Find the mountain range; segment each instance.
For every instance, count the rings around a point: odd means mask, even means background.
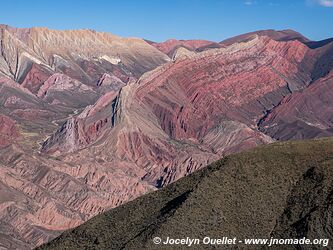
[[[170,40],[161,43],[135,38],[124,38],[91,30],[75,30],[59,31],[42,28],[23,29],[0,25],[0,248],[29,249],[42,244],[58,236],[62,231],[79,225],[98,214],[165,186],[225,156],[277,141],[308,139],[333,136],[333,40],[311,41],[295,31],[289,30],[280,31],[268,30],[249,33],[219,42],[200,40]]]

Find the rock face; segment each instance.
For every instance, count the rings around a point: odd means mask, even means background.
[[[264,111],[270,108],[285,95],[293,91],[307,86],[311,79],[309,73],[299,71],[298,64],[302,62],[308,50],[306,46],[297,41],[277,42],[267,37],[256,37],[248,42],[233,45],[225,49],[211,50],[201,53],[193,57],[181,59],[163,66],[145,78],[140,80],[140,86],[136,94],[140,101],[150,107],[159,120],[162,128],[171,137],[179,139],[186,138],[201,139],[212,129],[223,120],[237,120],[255,128],[254,121],[260,117]]]
[[[333,115],[333,75],[328,76],[328,77],[318,80],[302,91],[294,93],[283,99],[280,105],[274,109],[261,121],[259,125],[262,131],[270,136],[279,140],[301,139],[308,138],[313,138],[321,136],[333,136],[333,123],[332,119]]]
[[[204,41],[175,41],[161,45],[160,49],[174,50],[172,59],[153,46],[160,46],[140,39],[127,39],[88,30],[70,31],[54,31],[42,28],[18,29],[1,26],[2,52],[0,59],[0,73],[5,76],[0,78],[0,114],[5,117],[2,135],[11,133],[10,140],[1,140],[3,145],[0,149],[0,197],[8,197],[0,203],[0,241],[5,248],[17,247],[23,249],[32,248],[59,235],[61,231],[80,224],[98,213],[120,205],[143,194],[164,186],[201,168],[221,157],[280,139],[308,138],[330,135],[331,128],[330,88],[332,69],[330,62],[332,44],[328,42],[310,42],[289,31],[252,34],[230,44],[216,44]],[[298,131],[298,123],[305,121],[318,124],[314,133]],[[315,97],[305,110],[302,101],[312,100],[312,95],[320,97],[322,104]],[[302,136],[296,136],[289,131],[296,131]],[[304,114],[307,110],[319,115]],[[290,120],[295,122],[286,126]]]
[[[65,74],[85,84],[91,84],[97,82],[103,73],[108,72],[115,74],[116,76],[125,78],[129,76],[138,77],[143,73],[156,67],[168,61],[168,57],[143,40],[134,38],[123,38],[106,33],[102,33],[89,30],[78,30],[58,31],[45,28],[18,29],[6,26],[0,26],[1,47],[0,66],[2,73],[21,83],[29,87],[32,92],[37,91],[39,85],[54,71]]]
[[[225,49],[211,50],[164,65],[142,76],[138,83],[124,87],[116,98],[100,108],[91,116],[87,110],[81,115],[68,121],[60,130],[44,143],[43,152],[62,155],[71,148],[71,152],[79,149],[81,150],[65,157],[65,161],[71,162],[78,158],[85,162],[89,161],[90,155],[98,153],[100,159],[107,163],[111,160],[116,165],[124,161],[144,170],[146,174],[141,177],[159,188],[203,166],[207,163],[223,155],[253,147],[259,144],[272,142],[273,140],[256,129],[256,124],[266,110],[272,107],[294,89],[306,87],[311,77],[307,74],[300,74],[296,64],[302,61],[308,49],[304,44],[297,42],[277,42],[266,37],[257,37],[248,43],[238,44]],[[254,58],[253,53],[259,53],[262,55]]]
[[[0,148],[6,146],[10,144],[16,139],[19,137],[19,131],[16,125],[16,122],[10,118],[3,115],[0,115]]]
[[[141,197],[124,205],[97,216],[77,228],[65,232],[59,237],[39,249],[156,249],[152,239],[159,236],[163,242],[169,237],[173,239],[200,239],[201,245],[191,245],[192,249],[212,249],[212,245],[206,245],[202,243],[203,238],[208,236],[212,239],[220,239],[222,235],[229,238],[237,238],[236,248],[246,249],[250,247],[244,244],[244,239],[294,239],[307,238],[312,240],[320,238],[326,240],[320,244],[311,245],[311,249],[320,249],[324,246],[332,249],[332,243],[328,241],[332,236],[332,222],[329,218],[332,213],[332,198],[333,164],[332,160],[333,150],[333,140],[332,138],[312,141],[276,143],[243,153],[229,156],[203,169],[172,184],[165,188]],[[288,245],[288,249],[308,249],[308,245]],[[286,245],[274,245],[272,249],[283,249]],[[157,247],[174,248],[170,245],[162,244]],[[230,245],[220,245],[221,249],[229,249]],[[185,247],[181,245],[180,249]]]
[[[118,114],[117,114],[119,107],[119,96],[117,92],[109,92],[104,95],[93,105],[87,106],[81,114],[66,121],[54,135],[53,135],[43,144],[42,151],[55,154],[55,152],[61,153],[66,152],[73,152],[86,146],[94,142],[101,134],[105,129],[106,126],[111,128],[115,125]]]
[[[69,77],[69,76],[57,73],[49,77],[40,87],[37,94],[38,97],[43,99],[46,103],[62,105],[68,107],[79,108],[83,108],[97,100],[99,95],[93,88],[83,84],[80,82]],[[121,87],[117,86],[119,88]]]
[[[143,40],[134,38],[129,39],[89,30],[57,31],[44,28],[18,29],[1,24],[0,34],[0,161],[0,248],[10,248],[27,249],[32,248],[56,236],[62,230],[79,224],[108,207],[113,207],[155,188],[138,178],[114,167],[99,167],[97,162],[85,165],[81,170],[72,172],[71,166],[52,157],[39,155],[41,144],[55,131],[75,115],[91,108],[91,114],[97,107],[104,106],[101,102],[119,91],[120,88],[134,81],[144,73],[170,60],[167,56]],[[93,132],[99,133],[99,125],[87,127],[89,136],[85,138],[87,144],[94,139]],[[79,139],[69,135],[69,124],[66,128],[66,140]],[[68,146],[69,151],[77,148]],[[144,175],[137,171],[138,176]]]
[[[117,90],[124,86],[125,84],[122,80],[115,76],[110,76],[110,75],[106,73],[102,75],[102,76],[98,81],[97,86],[112,86]]]
[[[8,249],[29,249],[53,238],[65,229],[79,225],[92,216],[101,212],[108,207],[113,207],[139,196],[151,190],[151,186],[117,169],[88,164],[79,169],[72,170],[72,166],[59,160],[42,158],[37,155],[30,155],[14,146],[8,146],[0,151],[0,177],[1,225],[0,229],[1,235],[1,247]]]

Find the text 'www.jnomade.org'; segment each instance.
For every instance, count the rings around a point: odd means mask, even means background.
[[[188,246],[199,245],[235,245],[239,244],[248,245],[264,245],[268,246],[285,245],[319,245],[325,247],[329,245],[329,239],[309,239],[304,237],[296,239],[285,239],[269,238],[265,238],[259,239],[261,238],[238,239],[237,237],[229,238],[230,237],[212,238],[207,236],[201,239],[197,238],[192,238],[188,237],[184,238],[178,238],[164,237],[166,238],[154,237],[152,242],[157,245],[161,244],[162,245],[184,245]]]

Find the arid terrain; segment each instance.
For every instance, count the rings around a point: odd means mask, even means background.
[[[228,156],[189,176],[183,178],[158,191],[150,193],[123,205],[97,216],[75,229],[66,231],[59,237],[38,249],[166,249],[184,249],[189,248],[187,244],[172,245],[154,244],[153,239],[158,236],[164,243],[168,237],[174,239],[201,239],[200,244],[191,244],[190,249],[210,249],[214,248],[223,249],[332,249],[332,242],[328,241],[324,244],[302,245],[274,245],[270,247],[266,245],[246,245],[244,239],[258,238],[263,239],[293,239],[305,237],[312,240],[318,238],[332,240],[332,223],[330,219],[332,214],[333,148],[333,138],[319,140],[291,142],[281,142],[259,147],[250,151]],[[224,237],[237,238],[237,244],[213,245],[203,244],[205,236],[215,240]]]
[[[30,249],[49,241],[68,229],[79,225],[98,214],[165,186],[228,155],[280,140],[308,139],[333,136],[333,40],[311,41],[295,31],[289,30],[278,31],[270,30],[248,33],[219,42],[200,40],[169,40],[161,43],[135,38],[123,38],[111,34],[89,30],[72,30],[60,31],[43,28],[23,29],[0,25],[0,249]]]

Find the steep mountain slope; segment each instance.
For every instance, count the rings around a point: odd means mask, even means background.
[[[185,245],[154,245],[152,238],[159,237],[164,241],[168,237],[176,239],[197,238],[202,240],[206,236],[214,239],[224,236],[231,238],[237,237],[237,241],[249,238],[287,238],[332,239],[332,221],[328,219],[332,213],[333,151],[333,138],[299,142],[276,143],[246,152],[229,156],[189,176],[185,177],[163,189],[146,195],[126,204],[95,217],[77,228],[65,232],[59,237],[38,249],[183,249]],[[191,245],[195,249],[211,249],[212,245]],[[309,249],[303,245],[293,245],[287,249]],[[238,243],[237,247],[248,250],[248,246]],[[311,249],[321,249],[321,245],[311,245]],[[220,245],[223,250],[231,247]],[[251,247],[265,247],[256,245]]]
[[[293,91],[306,87],[311,80],[309,73],[302,71],[298,66],[305,58],[308,48],[298,41],[277,42],[267,37],[256,36],[250,41],[243,43],[237,43],[227,48],[211,50],[196,54],[188,58],[180,58],[173,63],[166,64],[154,71],[148,73],[146,79],[141,79],[137,95],[141,102],[151,107],[153,111],[158,118],[164,131],[171,136],[177,138],[192,138],[199,139],[203,136],[217,123],[223,119],[237,120],[251,126],[254,120],[285,95]]]
[[[100,161],[114,165],[123,164],[144,170],[146,174],[141,177],[156,186],[163,186],[185,175],[226,154],[253,147],[259,144],[273,142],[270,138],[256,130],[257,122],[267,110],[280,102],[284,96],[299,89],[305,88],[310,81],[310,74],[302,72],[298,67],[308,52],[309,48],[297,41],[277,42],[267,37],[257,37],[246,43],[236,44],[227,48],[208,50],[189,57],[180,58],[142,76],[139,81],[123,88],[119,95],[103,99],[105,104],[92,113],[87,109],[80,115],[71,119],[64,125],[43,145],[42,151],[62,156],[63,161],[74,163],[78,166],[90,161],[92,156],[98,154]],[[68,152],[76,152],[73,154],[65,154]]]
[[[220,46],[229,46],[235,43],[245,42],[250,40],[257,35],[262,36],[267,36],[276,41],[298,41],[302,43],[311,49],[308,56],[307,55],[308,60],[306,60],[302,63],[302,67],[304,67],[311,72],[311,76],[313,81],[318,79],[326,75],[331,71],[333,67],[332,63],[333,55],[333,39],[331,38],[320,41],[311,41],[305,37],[301,34],[293,30],[283,30],[279,31],[273,30],[260,30],[252,32],[233,37],[220,42]]]
[[[138,77],[143,73],[152,69],[168,61],[168,57],[143,40],[135,38],[123,38],[106,33],[91,31],[93,30],[75,30],[59,31],[42,28],[20,29],[2,25],[0,28],[1,50],[0,63],[0,72],[5,75],[21,83],[33,92],[36,92],[41,84],[54,72],[62,73],[85,84],[92,85],[97,83],[99,78],[106,72],[107,72],[127,81],[129,77]]]
[[[38,124],[43,126],[42,130],[51,128],[53,131],[55,125],[62,124],[66,118],[80,112],[87,106],[95,103],[99,97],[110,91],[117,91],[128,83],[134,81],[144,73],[170,60],[168,57],[142,39],[134,38],[123,38],[107,33],[98,32],[90,30],[74,30],[60,31],[43,28],[32,28],[28,29],[16,28],[5,25],[0,25],[0,65],[1,103],[0,112],[21,123],[30,123],[32,128]]]
[[[310,138],[333,135],[333,74],[330,75],[315,82],[310,86],[302,91],[294,93],[284,99],[279,106],[274,109],[260,122],[259,126],[264,133],[279,140],[284,140]]]
[[[118,92],[120,88],[140,77],[144,73],[170,60],[167,56],[141,39],[133,38],[122,38],[106,33],[101,33],[89,30],[57,31],[44,28],[18,29],[1,24],[0,29],[0,184],[0,248],[8,248],[29,249],[54,237],[62,230],[79,224],[108,207],[113,207],[155,188],[135,176],[130,175],[124,170],[99,167],[97,162],[84,166],[94,173],[94,177],[102,177],[106,179],[106,183],[102,181],[95,183],[91,181],[87,184],[80,172],[71,173],[72,166],[46,155],[40,156],[41,143],[61,125],[88,106],[93,104],[102,96],[111,91]]]
[[[105,154],[114,159],[128,154],[119,152],[119,147],[131,130],[136,131],[134,138],[140,138],[139,134],[145,134],[145,139],[134,143],[131,138],[128,144],[134,151],[142,144],[148,147],[145,154],[139,153],[130,156],[130,161],[150,162],[157,157],[150,148],[149,143],[158,140],[163,141],[171,139],[184,142],[188,145],[196,145],[209,152],[220,155],[256,145],[271,140],[256,130],[257,126],[267,111],[279,105],[285,96],[307,87],[312,82],[309,57],[316,52],[298,41],[279,42],[266,37],[257,37],[245,43],[238,43],[227,48],[215,49],[177,59],[173,62],[164,65],[142,76],[138,83],[124,88],[122,92],[116,97],[112,95],[109,100],[105,97],[98,102],[105,103],[101,110],[93,115],[80,115],[77,119],[86,120],[85,125],[72,126],[70,120],[67,125],[78,135],[73,143],[65,140],[66,137],[56,135],[44,143],[43,152],[50,152],[58,151],[57,155],[67,151],[62,145],[77,145],[72,151],[78,150],[98,140],[98,135],[93,141],[81,139],[80,135],[87,137],[97,129],[99,134],[108,134],[108,138],[112,138],[113,145],[118,145],[116,149],[111,144],[107,153],[101,148],[100,156]],[[97,152],[108,139],[104,136],[103,142],[98,142],[94,151]],[[173,154],[169,147],[162,147],[158,142],[160,148],[169,148],[165,152],[173,158]],[[63,126],[59,131],[59,135],[67,133]],[[226,135],[235,133],[236,137],[227,139]],[[91,149],[87,149],[79,154],[86,154]],[[151,134],[160,134],[152,139]],[[120,138],[118,126],[122,132]],[[152,154],[152,158],[148,158],[147,154]],[[116,150],[118,157],[113,155]],[[84,131],[85,136],[79,131]]]
[[[315,43],[320,45],[317,45],[315,51],[317,52],[315,56],[317,58],[318,58],[315,63],[314,67],[312,71],[312,76],[313,80],[316,80],[329,74],[333,68],[333,40],[331,39],[327,39],[330,41],[324,41],[323,45],[322,42]]]

